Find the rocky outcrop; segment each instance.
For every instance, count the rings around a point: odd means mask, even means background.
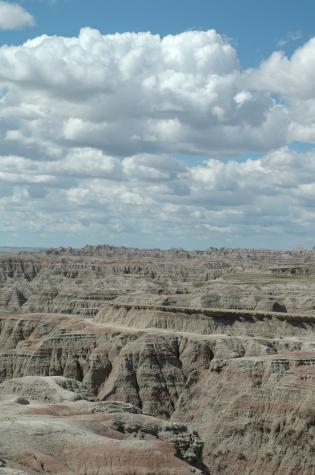
[[[0,257],[0,282],[4,282],[8,279],[18,280],[19,279],[24,279],[27,281],[32,281],[41,269],[40,260],[29,257],[23,258],[12,256],[8,257]]]
[[[282,262],[301,263],[310,262],[315,260],[315,249],[296,249],[283,251],[279,250],[235,248],[222,248],[211,247],[206,250],[202,250],[188,251],[182,248],[173,248],[166,250],[156,249],[144,249],[120,246],[120,247],[104,244],[102,245],[87,245],[81,248],[62,247],[42,250],[40,254],[48,256],[76,256],[111,258],[117,259],[122,258],[150,258],[155,260],[162,259],[172,260],[177,259],[210,258],[220,260],[221,262],[225,259],[237,261],[244,261],[250,268],[250,263],[259,264],[262,268],[264,264],[272,262]]]
[[[115,475],[143,474],[166,475],[198,474],[249,475],[315,475],[314,453],[315,321],[315,282],[312,276],[315,256],[314,251],[264,251],[216,248],[200,251],[116,248],[112,246],[87,246],[81,250],[64,248],[0,257],[0,473],[23,474],[47,473]]]
[[[203,466],[201,461],[203,445],[195,431],[190,430],[186,424],[167,422],[140,414],[138,410],[122,403],[107,404],[89,401],[86,397],[86,389],[79,383],[63,378],[43,378],[31,377],[7,382],[0,384],[0,437],[1,457],[0,462],[3,473],[24,474],[44,473],[72,475],[114,475],[122,474],[129,475],[140,474],[175,475],[202,474]],[[28,400],[16,397],[17,391],[29,396]],[[32,389],[31,383],[39,391]],[[116,406],[113,412],[111,406]]]
[[[132,305],[110,304],[103,307],[95,318],[95,322],[102,322],[108,325],[117,325],[135,328],[155,328],[171,330],[181,332],[196,333],[202,335],[218,334],[252,336],[257,335],[268,338],[296,336],[298,327],[299,335],[304,335],[310,338],[315,333],[315,317],[277,312],[271,313],[252,311],[212,309]]]
[[[8,394],[17,394],[19,398],[25,400],[29,403],[29,400],[43,401],[51,403],[59,403],[68,401],[87,400],[93,400],[95,399],[93,395],[85,385],[76,380],[63,377],[52,377],[29,376],[25,377],[13,379],[8,379],[0,384],[0,398],[5,396]]]
[[[314,422],[315,344],[314,340],[315,320],[311,317],[278,313],[248,312],[166,307],[151,307],[110,304],[100,311],[96,317],[87,319],[64,315],[40,314],[5,314],[1,315],[0,376],[5,391],[32,401],[32,384],[27,382],[35,375],[53,380],[48,387],[43,383],[43,392],[37,398],[50,394],[46,401],[83,405],[85,413],[100,417],[107,413],[108,429],[135,443],[155,439],[155,443],[167,445],[180,463],[195,464],[193,469],[214,474],[301,474],[315,473],[313,436]],[[161,456],[151,447],[153,460],[146,458],[141,451],[142,469],[131,456],[130,463],[123,455],[121,459],[137,473],[160,473]],[[89,449],[83,450],[79,453],[90,461],[93,453],[101,464],[110,463],[120,473],[114,462]],[[69,401],[68,392],[77,391],[77,384],[86,402]],[[162,473],[185,473],[183,466],[175,465],[167,458],[172,471],[166,472],[165,464]],[[68,458],[63,455],[57,460],[75,471]],[[23,378],[23,390],[18,389],[18,379],[7,381],[13,378]],[[48,451],[42,447],[39,451],[46,456]],[[115,447],[110,457],[118,457]],[[199,453],[204,442],[202,461]],[[61,387],[65,377],[69,385]],[[70,409],[60,409],[68,414]]]
[[[314,276],[315,274],[315,265],[313,264],[314,265],[310,265],[288,266],[284,266],[272,267],[271,270],[273,275],[283,277],[288,277],[286,276],[295,277],[305,277]]]
[[[117,303],[187,307],[221,308],[268,311],[281,311],[291,313],[312,313],[315,306],[315,282],[311,275],[315,267],[315,255],[313,251],[267,251],[212,248],[206,251],[185,251],[181,249],[171,249],[167,251],[126,248],[118,248],[111,246],[88,246],[82,249],[61,248],[56,250],[0,256],[0,311],[12,311],[62,313],[93,317],[106,302],[113,301]]]
[[[116,413],[114,417],[111,426],[113,429],[129,436],[130,438],[143,440],[148,437],[155,437],[164,442],[166,442],[174,448],[177,457],[195,466],[203,468],[202,459],[203,444],[196,431],[189,431],[186,424],[160,421],[158,423],[156,418],[140,415],[134,415],[123,413]]]
[[[63,248],[11,255],[0,256],[0,311],[12,311],[62,313],[93,317],[108,300],[116,303],[189,307],[221,308],[270,311],[281,311],[291,313],[312,313],[315,306],[315,282],[312,277],[315,266],[315,251],[272,251],[264,250],[211,248],[205,251],[186,251],[182,249],[172,249],[165,251],[154,249],[148,250],[102,245],[104,246],[87,246],[81,249]]]

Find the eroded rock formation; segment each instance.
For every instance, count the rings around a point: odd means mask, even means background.
[[[143,415],[140,411],[127,404],[109,404],[90,401],[85,386],[75,381],[57,377],[26,377],[0,384],[0,412],[1,471],[8,474],[23,474],[48,473],[73,475],[88,474],[108,475],[117,474],[155,474],[159,475],[174,474],[199,474],[203,473],[197,467],[202,465],[201,459],[203,444],[195,431],[189,430],[186,424],[178,424]],[[15,393],[21,393],[29,398],[17,397]]]
[[[80,475],[183,475],[191,473],[209,475],[315,475],[315,304],[315,251],[296,250],[289,252],[210,248],[206,251],[199,251],[116,248],[112,246],[87,246],[82,249],[61,248],[36,252],[8,253],[0,258],[0,474],[17,475],[42,473]]]
[[[113,436],[115,449],[109,459],[88,447],[83,450],[81,442],[67,451],[67,455],[58,456],[59,445],[37,447],[42,457],[53,457],[52,466],[57,463],[75,472],[73,454],[82,454],[93,465],[92,458],[98,460],[97,466],[111,462],[112,472],[81,471],[76,473],[120,473],[117,458],[129,467],[125,473],[184,473],[188,469],[213,474],[257,474],[312,474],[315,470],[314,447],[315,318],[309,316],[252,312],[107,304],[94,318],[46,314],[5,314],[1,315],[0,395],[10,393],[29,400],[45,400],[44,410],[37,407],[38,415],[53,411],[51,404],[58,402],[68,407],[58,414],[58,424],[68,425],[70,437],[78,420],[73,414],[73,406],[81,407],[88,422],[98,415],[109,429],[136,444],[148,437],[153,451],[149,462],[143,452],[145,445],[138,445],[131,458],[128,446],[123,449]],[[30,467],[30,458],[17,458],[6,451],[9,465],[27,471]],[[151,436],[159,444],[167,444],[166,467],[152,445]],[[44,383],[32,383],[31,375],[42,376]],[[23,415],[28,406],[20,404]],[[63,473],[59,467],[50,473]],[[122,411],[125,403],[130,410]],[[69,410],[75,420],[66,415]],[[70,398],[71,391],[78,395]],[[103,440],[100,445],[110,443]],[[57,382],[61,389],[56,391]]]
[[[211,248],[207,251],[195,251],[189,252],[179,249],[173,249],[168,251],[119,248],[108,246],[87,246],[82,249],[59,249],[0,256],[0,310],[10,311],[62,313],[89,316],[94,316],[107,301],[114,301],[118,303],[185,307],[226,308],[252,310],[294,312],[312,314],[315,307],[315,251],[295,251],[290,252],[222,249]]]

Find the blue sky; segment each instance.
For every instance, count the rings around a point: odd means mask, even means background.
[[[143,1],[22,0],[18,2],[0,1],[0,245],[29,246],[79,245],[107,242],[134,246],[204,248],[211,246],[271,247],[313,246],[315,226],[315,99],[315,51],[314,2],[289,0],[255,2],[248,0]]]
[[[23,29],[18,31],[0,33],[1,43],[19,43],[29,38],[43,34],[68,36],[77,34],[82,27],[89,26],[100,30],[104,33],[110,33],[130,31],[149,31],[163,35],[174,34],[191,29],[214,29],[230,38],[232,43],[237,49],[243,67],[253,67],[277,48],[278,44],[289,53],[314,34],[315,3],[311,0],[284,0],[256,2],[249,0],[180,0],[132,0],[92,0],[88,1],[74,0],[25,0],[20,2],[36,19],[36,25],[30,30]]]

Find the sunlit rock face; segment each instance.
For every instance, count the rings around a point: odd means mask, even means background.
[[[64,248],[14,255],[0,256],[0,310],[9,311],[60,313],[88,316],[95,316],[101,307],[108,302],[131,304],[154,305],[185,307],[223,308],[312,314],[315,307],[315,251],[263,251],[248,249],[224,249],[210,248],[206,251],[186,251],[182,249],[173,249],[166,251],[155,249],[143,250],[132,248],[105,246],[87,246],[81,249]]]
[[[87,246],[82,249],[65,248],[0,256],[0,472],[13,475],[34,473],[118,475],[151,474],[157,475],[206,474],[259,474],[302,475],[315,473],[314,459],[315,309],[314,252],[297,250],[291,252],[224,249],[211,248],[206,251],[197,251],[118,248],[110,246]]]

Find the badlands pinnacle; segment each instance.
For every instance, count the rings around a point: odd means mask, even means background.
[[[0,474],[140,475],[233,474],[284,475],[315,475],[315,250],[270,251],[266,250],[213,248],[203,251],[140,249],[104,245],[29,251],[4,250],[0,258]]]

